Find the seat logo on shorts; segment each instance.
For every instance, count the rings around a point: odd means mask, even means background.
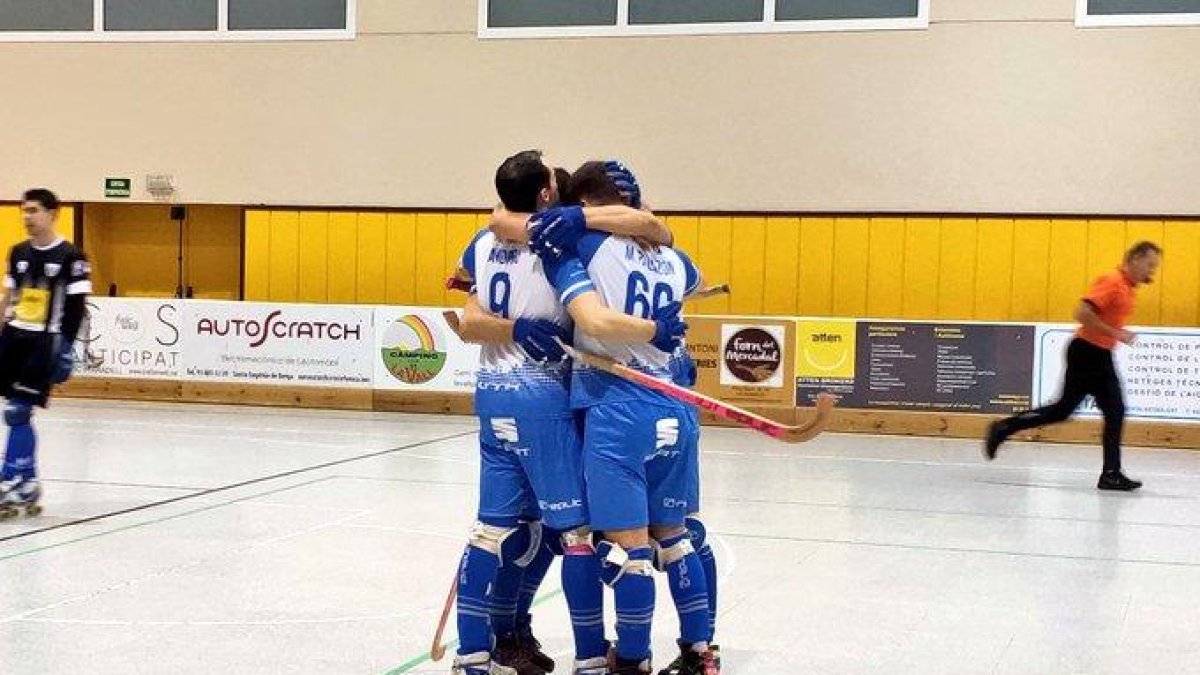
[[[520,441],[517,426],[514,418],[495,418],[490,421],[493,433],[499,441],[506,443],[517,443]]]
[[[656,424],[656,432],[657,436],[656,449],[660,449],[677,445],[679,440],[679,420],[676,418],[659,419]]]

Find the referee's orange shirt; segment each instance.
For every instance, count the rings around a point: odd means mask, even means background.
[[[1123,329],[1134,311],[1135,303],[1134,285],[1119,268],[1098,278],[1083,299],[1091,305],[1102,322],[1116,329]],[[1077,336],[1096,346],[1111,350],[1117,345],[1116,338],[1096,330],[1081,326],[1077,332]]]

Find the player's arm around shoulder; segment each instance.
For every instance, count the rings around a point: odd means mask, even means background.
[[[654,321],[628,315],[608,307],[593,289],[576,295],[566,306],[577,327],[598,340],[609,342],[646,343],[654,339],[657,327]]]
[[[463,340],[467,342],[481,344],[504,344],[513,342],[513,333],[514,321],[494,315],[486,311],[479,302],[478,295],[472,292],[465,303],[463,316],[460,322],[460,334]]]
[[[673,243],[673,234],[664,222],[649,210],[642,210],[622,205],[605,205],[607,206],[585,207],[583,212],[587,227],[591,229],[639,239],[653,245],[668,246]]]
[[[497,205],[493,210],[488,226],[488,230],[501,240],[518,243],[527,244],[529,240],[527,225],[529,219],[533,214],[509,212],[503,205]]]

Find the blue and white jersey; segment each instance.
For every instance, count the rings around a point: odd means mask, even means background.
[[[485,229],[475,237],[465,250],[460,264],[475,280],[475,292],[483,309],[493,315],[514,320],[520,318],[551,320],[571,331],[572,322],[543,271],[541,262],[527,245],[502,241]],[[571,416],[570,395],[571,361],[552,364],[537,364],[515,343],[482,345],[475,399],[476,414],[482,417],[525,417],[558,418]]]
[[[668,247],[645,249],[629,238],[588,231],[577,244],[578,258],[567,261],[553,273],[554,281],[564,306],[581,293],[594,290],[609,308],[650,320],[658,310],[673,302],[679,302],[696,290],[700,282],[700,273],[685,253]],[[572,405],[579,409],[602,403],[645,399],[659,404],[672,399],[579,362],[576,367],[571,387]],[[623,343],[603,342],[576,328],[574,343],[576,347],[598,354],[606,355],[621,363],[666,381],[671,381],[670,355],[659,350],[649,343]]]

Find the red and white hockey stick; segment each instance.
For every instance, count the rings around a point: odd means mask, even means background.
[[[431,660],[435,662],[439,661],[445,656],[446,646],[442,641],[443,635],[451,610],[454,605],[456,598],[459,574],[456,566],[454,579],[447,596],[436,628],[429,654]]]
[[[793,426],[785,425],[684,387],[654,377],[619,363],[612,359],[564,345],[565,351],[573,358],[614,375],[641,385],[675,399],[709,411],[717,416],[734,422],[786,443],[799,443],[811,440],[824,431],[830,420],[835,400],[831,394],[818,394],[815,408],[816,414],[808,423]]]
[[[808,423],[793,426],[785,425],[684,387],[651,376],[617,362],[610,358],[563,345],[566,352],[573,358],[622,378],[636,383],[675,399],[708,411],[717,416],[734,422],[786,443],[799,443],[809,441],[822,433],[829,424],[835,401],[833,395],[823,394],[818,395],[815,407],[816,414]],[[455,311],[444,311],[443,316],[456,335],[459,330],[459,317]]]

